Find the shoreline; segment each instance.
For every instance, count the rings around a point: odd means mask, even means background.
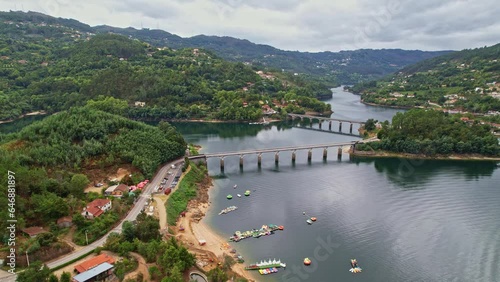
[[[500,161],[500,157],[489,157],[478,155],[460,155],[454,154],[446,156],[444,155],[429,156],[418,154],[401,153],[397,153],[385,151],[356,151],[354,152],[350,151],[349,153],[354,156],[359,157],[382,158],[398,158],[413,159],[436,160],[443,160],[466,161]]]
[[[396,106],[386,105],[373,103],[365,102],[364,100],[360,99],[360,102],[365,105],[376,107],[388,108],[395,109],[407,110],[415,108],[418,108],[416,107],[412,107]]]
[[[227,240],[221,235],[216,232],[206,221],[206,215],[211,209],[210,193],[214,188],[211,177],[207,176],[210,180],[207,184],[199,186],[199,193],[197,197],[189,202],[186,211],[185,216],[181,216],[177,221],[175,226],[168,226],[174,231],[174,235],[179,241],[183,242],[190,252],[196,255],[197,261],[197,267],[207,273],[212,269],[217,267],[219,262],[222,262],[224,255],[233,256],[230,252],[233,248]],[[249,272],[244,269],[244,264],[236,263],[231,267],[231,272],[252,282],[256,281],[254,277]],[[202,247],[199,243],[200,240],[205,240],[206,242]],[[234,276],[232,273],[228,272],[228,277]],[[182,226],[185,231],[180,231]]]

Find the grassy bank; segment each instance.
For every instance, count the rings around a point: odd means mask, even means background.
[[[181,212],[186,210],[188,202],[192,199],[196,197],[197,193],[197,183],[199,183],[204,179],[207,172],[206,167],[202,164],[198,164],[190,163],[190,169],[188,173],[184,176],[179,184],[178,189],[171,195],[167,201],[166,205],[167,217],[167,221],[168,225],[175,225],[176,221],[179,216]]]

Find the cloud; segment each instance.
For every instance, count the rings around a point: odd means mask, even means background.
[[[500,5],[496,5],[496,0],[444,0],[440,1],[430,0],[411,1],[407,0],[262,0],[150,0],[146,1],[132,0],[90,0],[82,1],[60,0],[24,0],[20,1],[0,0],[0,10],[33,10],[59,17],[73,18],[92,25],[104,24],[122,27],[132,26],[138,28],[145,27],[162,29],[185,37],[200,34],[226,36],[248,39],[256,43],[271,45],[281,49],[307,51],[339,50],[365,48],[391,48],[437,50],[455,50],[490,45],[498,43]]]

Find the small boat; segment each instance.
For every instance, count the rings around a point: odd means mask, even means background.
[[[284,230],[284,226],[282,225],[281,225],[277,228],[280,230]]]
[[[241,194],[237,194],[237,196],[241,198]]]
[[[311,217],[311,219],[310,217],[311,221],[315,222],[317,219],[316,217]]]
[[[310,225],[314,222],[310,219],[307,219],[306,222]]]
[[[305,258],[304,261],[304,265],[310,265],[311,264],[311,260],[309,258]]]
[[[235,190],[237,187],[236,183],[233,187]]]
[[[306,215],[306,212],[303,212],[303,215]]]
[[[349,271],[353,273],[360,273],[362,270],[359,266],[356,259],[351,259],[351,264],[350,262],[351,268]]]
[[[229,194],[229,196],[228,194],[226,198],[228,199],[232,199],[233,197],[233,196]]]
[[[251,192],[250,190],[246,190],[244,194],[246,195],[244,196],[249,196]]]

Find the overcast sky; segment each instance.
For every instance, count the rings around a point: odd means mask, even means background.
[[[201,34],[237,37],[287,50],[312,51],[334,51],[367,48],[379,49],[386,48],[418,49],[425,50],[457,50],[495,44],[500,42],[500,6],[496,0],[244,0],[85,0],[0,0],[0,10],[32,10],[63,18],[73,18],[93,26],[103,24],[120,27],[157,28],[185,37]]]

